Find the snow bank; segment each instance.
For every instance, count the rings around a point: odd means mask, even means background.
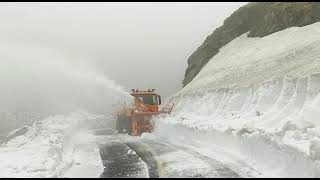
[[[28,132],[24,135],[16,137],[0,147],[0,158],[1,160],[0,165],[1,177],[57,177],[61,176],[63,172],[71,166],[73,162],[74,142],[71,138],[76,129],[81,127],[81,124],[87,120],[95,117],[92,115],[85,113],[78,112],[67,115],[59,115],[47,118],[41,121],[36,122],[30,127]]]
[[[104,170],[104,168],[100,157],[99,148],[97,144],[99,142],[96,136],[95,136],[91,133],[88,131],[81,131],[76,133],[72,136],[70,140],[73,142],[74,146],[74,151],[72,157],[72,166],[60,177],[69,178],[96,178],[100,177],[100,175]]]
[[[174,127],[184,127],[190,129],[209,132],[214,132],[208,142],[226,147],[226,143],[236,144],[231,147],[239,150],[243,154],[262,165],[263,169],[274,170],[273,174],[283,177],[320,177],[319,167],[320,153],[320,123],[318,119],[320,111],[320,22],[302,27],[293,27],[262,38],[249,38],[244,34],[223,47],[217,55],[213,57],[194,79],[180,91],[167,100],[176,103],[174,114],[163,119],[161,125],[168,124]],[[221,137],[222,141],[215,137],[218,133],[222,133],[217,137]],[[169,132],[176,131],[172,128]]]
[[[201,130],[194,128],[184,126],[186,125],[166,123],[159,123],[154,133],[158,138],[165,139],[173,144],[179,144],[183,146],[187,146],[206,156],[218,157],[225,163],[229,163],[234,165],[233,169],[241,168],[240,172],[247,167],[252,167],[257,172],[253,177],[310,177],[320,177],[320,164],[313,160],[312,158],[290,146],[286,145],[271,135],[266,133],[245,133],[241,135],[230,132],[222,132],[218,130]]]

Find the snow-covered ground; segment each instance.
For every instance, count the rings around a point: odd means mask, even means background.
[[[94,136],[89,133],[83,126],[86,122],[98,117],[99,116],[89,114],[82,112],[78,112],[67,115],[59,115],[47,118],[37,122],[28,128],[28,132],[23,135],[15,137],[8,142],[0,146],[0,170],[1,172],[0,177],[99,177],[100,173],[103,172],[103,167],[95,140]]]
[[[221,162],[227,167],[242,177],[320,177],[320,101],[320,22],[302,27],[293,27],[262,38],[249,38],[244,34],[223,47],[188,85],[168,99],[168,103],[176,103],[172,115],[165,115],[155,118],[156,128],[153,134],[144,134],[141,138],[133,137],[125,137],[126,140],[145,139],[151,138],[155,142],[164,142],[177,150],[159,155],[162,160],[170,162],[167,166],[167,171],[174,171],[195,170],[210,176],[212,172],[205,172],[211,167],[214,160]],[[95,120],[98,116],[80,112],[67,115],[59,115],[47,118],[33,124],[29,128],[27,133],[16,137],[1,145],[0,150],[0,177],[99,177],[103,169],[98,147],[99,141],[106,141],[96,137],[84,127],[88,127],[87,120]],[[135,153],[126,150],[128,156]]]
[[[201,141],[203,148],[208,150],[217,146],[249,163],[252,167],[256,167],[266,177],[320,177],[320,123],[319,119],[320,111],[320,22],[302,27],[293,27],[262,38],[248,38],[245,34],[237,38],[222,48],[189,84],[180,91],[169,98],[167,102],[176,104],[173,114],[156,119],[158,126],[156,132],[159,136],[174,137],[183,135],[191,139]]]
[[[103,171],[103,165],[100,157],[98,143],[100,142],[98,138],[88,131],[82,131],[84,132],[79,132],[74,135],[71,140],[72,140],[75,146],[74,147],[74,151],[72,157],[73,161],[72,166],[60,177],[75,178],[98,178]]]

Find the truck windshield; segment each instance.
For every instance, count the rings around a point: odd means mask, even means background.
[[[137,98],[143,102],[144,102],[144,104],[152,105],[157,104],[157,99],[155,95],[145,95],[141,96],[137,96]]]

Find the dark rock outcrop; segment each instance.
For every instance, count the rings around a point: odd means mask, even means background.
[[[320,21],[320,2],[253,2],[255,3],[250,3],[240,8],[224,21],[222,26],[214,30],[214,32],[206,38],[204,42],[188,59],[188,66],[185,72],[185,76],[183,82],[182,81],[183,86],[187,85],[200,71],[205,64],[215,55],[218,53],[220,48],[239,36],[249,31],[248,37],[263,37],[290,27],[296,26],[299,27],[314,23]]]

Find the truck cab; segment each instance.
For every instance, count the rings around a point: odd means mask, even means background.
[[[148,91],[140,91],[137,89],[132,89],[132,93],[131,94],[134,98],[134,106],[138,108],[137,109],[138,111],[147,112],[158,112],[159,110],[159,105],[161,105],[161,96],[155,93],[155,89],[150,90],[149,88]]]

